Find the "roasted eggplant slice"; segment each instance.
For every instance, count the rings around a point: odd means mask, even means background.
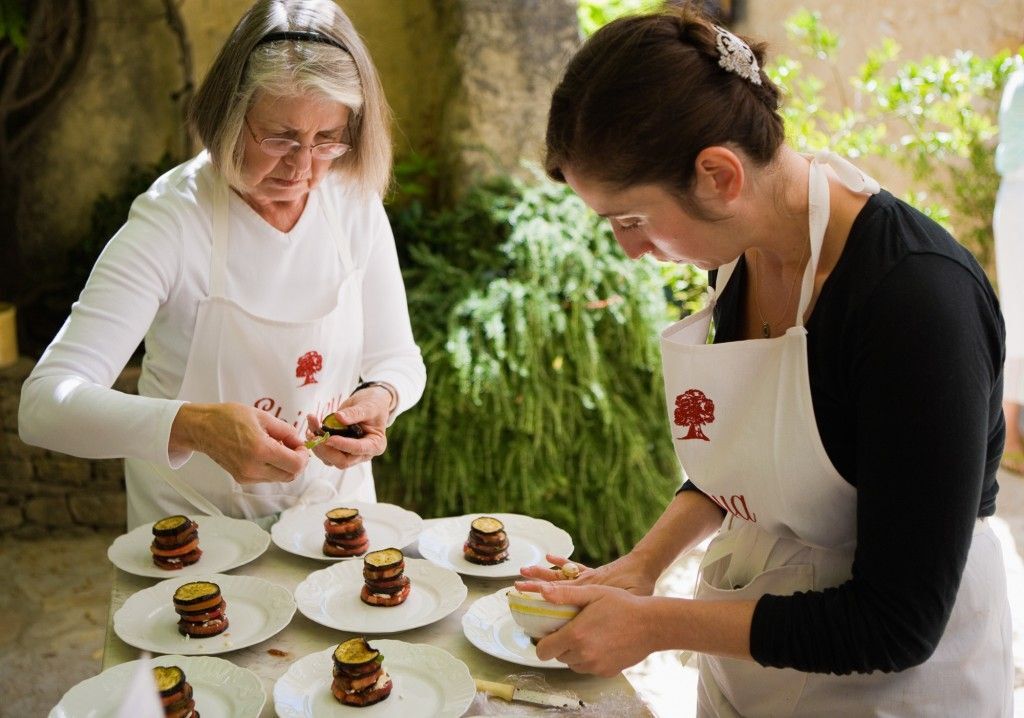
[[[196,604],[204,603],[220,597],[220,588],[216,583],[204,581],[188,582],[180,586],[175,592],[173,596],[173,601],[176,606],[187,607],[193,606],[197,609],[199,608]]]
[[[357,668],[376,662],[381,653],[369,645],[364,637],[357,637],[346,641],[338,645],[334,652],[333,658],[336,664],[344,668]]]
[[[340,436],[348,438],[359,439],[365,435],[365,432],[359,424],[345,425],[333,413],[325,417],[321,425],[320,432],[316,437],[305,442],[305,447],[311,450],[323,443],[332,436]]]
[[[162,697],[170,696],[180,690],[185,681],[185,676],[181,668],[176,666],[169,666],[165,667],[154,667],[153,672],[157,687]]]
[[[161,519],[154,523],[152,527],[152,533],[156,536],[173,536],[183,532],[192,528],[192,522],[188,517],[181,515],[176,515]]]
[[[384,569],[396,566],[404,561],[404,555],[399,549],[393,548],[389,548],[368,553],[364,558],[365,564],[376,569]]]
[[[322,431],[335,436],[341,436],[349,438],[358,439],[363,437],[365,433],[362,427],[358,424],[347,425],[342,423],[335,414],[332,413],[325,417],[321,427]]]
[[[471,528],[481,534],[492,534],[504,530],[504,524],[499,520],[489,516],[482,516],[472,521]]]
[[[332,509],[326,513],[326,517],[333,523],[343,523],[352,519],[359,515],[359,509],[340,507]]]

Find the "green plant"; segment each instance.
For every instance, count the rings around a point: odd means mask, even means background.
[[[428,381],[423,400],[391,428],[392,448],[380,463],[389,480],[378,482],[380,494],[432,516],[481,511],[513,511],[546,518],[569,530],[586,560],[606,561],[631,548],[662,509],[679,483],[679,469],[667,432],[657,339],[659,329],[677,313],[666,295],[664,271],[651,261],[631,262],[621,253],[606,223],[591,212],[569,189],[536,176],[531,181],[504,181],[473,189],[453,208],[427,212],[419,202],[399,203],[391,216],[398,240],[410,259],[407,280],[410,313],[427,366]]]
[[[664,6],[664,0],[580,0],[577,12],[581,33],[584,37],[588,37],[602,26],[623,15],[647,12],[659,9]]]
[[[14,47],[20,51],[25,49],[26,43],[25,31],[26,21],[22,5],[18,0],[0,0],[0,40],[8,39]]]
[[[991,220],[998,180],[994,165],[994,152],[998,131],[995,120],[1001,87],[1022,58],[1004,51],[988,58],[960,51],[949,57],[936,56],[899,64],[899,44],[887,37],[869,52],[856,75],[844,81],[836,69],[836,57],[842,38],[824,26],[818,13],[802,10],[787,20],[787,33],[797,42],[802,55],[824,63],[839,98],[839,109],[830,109],[823,96],[828,87],[822,79],[806,73],[802,61],[781,56],[767,71],[787,91],[783,109],[789,140],[803,152],[827,147],[851,157],[877,156],[907,171],[914,186],[904,198],[938,221],[952,227],[959,240],[972,251],[991,273],[993,258]]]

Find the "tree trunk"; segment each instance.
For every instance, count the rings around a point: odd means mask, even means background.
[[[0,299],[19,303],[30,289],[30,268],[25,267],[18,224],[21,180],[24,174],[20,154],[66,96],[80,75],[94,30],[94,12],[91,0],[37,0],[22,3],[25,19],[25,44],[19,50],[8,37],[0,41],[0,193]]]

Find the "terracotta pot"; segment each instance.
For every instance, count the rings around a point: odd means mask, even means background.
[[[11,366],[17,362],[19,355],[17,341],[16,309],[12,303],[0,302],[0,368]]]

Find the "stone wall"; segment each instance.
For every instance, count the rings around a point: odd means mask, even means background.
[[[34,537],[50,533],[68,535],[100,529],[125,529],[126,517],[123,465],[121,460],[85,460],[26,445],[18,438],[17,417],[21,385],[34,365],[30,359],[22,359],[13,366],[0,370],[0,500],[0,531],[7,535]],[[135,393],[139,369],[127,368],[115,384],[118,390]]]

